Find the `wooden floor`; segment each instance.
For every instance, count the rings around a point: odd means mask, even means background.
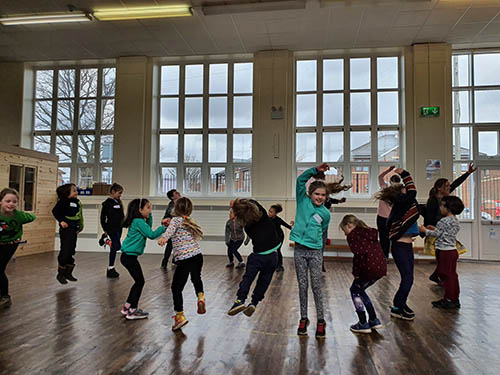
[[[55,281],[56,254],[45,254],[23,257],[9,264],[8,271],[13,306],[0,312],[0,374],[273,374],[498,374],[500,369],[500,264],[459,263],[462,308],[459,313],[445,312],[431,308],[430,301],[440,298],[441,290],[433,287],[427,278],[434,265],[416,264],[415,283],[408,303],[416,311],[416,321],[407,322],[390,318],[388,311],[400,277],[394,265],[389,265],[389,275],[368,290],[385,328],[370,335],[354,335],[348,329],[356,320],[349,292],[351,262],[327,262],[325,289],[327,339],[318,342],[314,337],[316,322],[312,297],[309,304],[311,323],[309,337],[301,338],[295,335],[299,318],[298,291],[292,259],[285,259],[285,273],[275,275],[265,299],[251,318],[241,314],[230,318],[226,313],[233,301],[243,271],[225,269],[226,258],[219,256],[206,256],[203,272],[208,314],[196,315],[195,296],[191,283],[187,285],[184,293],[186,315],[190,322],[179,334],[171,332],[173,309],[170,287],[173,271],[164,272],[159,267],[161,256],[145,255],[140,258],[147,281],[139,306],[150,312],[150,319],[139,321],[126,321],[118,312],[131,286],[131,279],[122,266],[117,267],[122,276],[117,280],[106,280],[105,275],[106,253],[78,253],[75,272],[78,282],[62,286]]]

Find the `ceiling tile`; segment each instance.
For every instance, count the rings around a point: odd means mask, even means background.
[[[500,13],[500,7],[491,8],[489,7],[482,8],[471,8],[466,12],[464,16],[460,21],[460,23],[490,22],[494,17]]]
[[[419,26],[423,24],[426,20],[430,13],[430,11],[412,11],[410,12],[400,12],[397,17],[395,23],[394,21],[394,26]]]
[[[450,8],[450,9],[433,9],[425,24],[428,25],[454,25],[466,11],[466,9],[454,9]]]

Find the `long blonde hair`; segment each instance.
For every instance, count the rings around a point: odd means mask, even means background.
[[[203,233],[200,226],[193,220],[189,217],[192,213],[193,207],[191,200],[185,197],[180,197],[175,203],[174,209],[175,215],[183,218],[182,226],[189,232],[192,234],[195,240],[199,240],[203,239]]]
[[[355,215],[349,214],[344,216],[339,225],[340,230],[348,224],[352,224],[356,227],[365,228],[369,228],[369,226],[362,220],[358,219]]]

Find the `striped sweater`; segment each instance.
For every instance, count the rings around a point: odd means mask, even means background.
[[[183,217],[173,217],[166,231],[163,236],[164,237],[172,240],[172,249],[174,261],[178,261],[190,258],[202,253],[199,245],[196,241],[191,233],[182,225],[183,221]]]
[[[402,181],[406,189],[406,194],[400,194],[397,200],[392,207],[391,212],[387,221],[387,226],[389,229],[389,238],[395,241],[402,237],[409,228],[417,221],[419,217],[418,204],[416,200],[416,195],[417,193],[415,185],[409,172],[403,171],[401,174]]]

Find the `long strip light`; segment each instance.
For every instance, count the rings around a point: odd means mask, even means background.
[[[56,23],[79,22],[88,22],[92,21],[91,17],[87,14],[83,13],[61,13],[57,14],[47,14],[19,16],[13,16],[0,18],[0,23],[4,25],[12,25],[33,24]]]
[[[133,19],[158,18],[175,17],[192,16],[192,8],[188,5],[172,5],[168,6],[133,7],[128,8],[94,9],[93,15],[97,20],[102,21],[122,20]]]

